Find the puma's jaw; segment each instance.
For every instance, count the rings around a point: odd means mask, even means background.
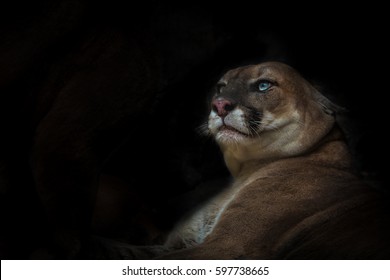
[[[232,144],[239,142],[242,143],[247,140],[248,140],[251,133],[250,129],[247,125],[244,117],[244,113],[240,108],[236,108],[225,117],[224,119],[216,114],[213,110],[209,115],[208,128],[212,135],[214,135],[215,139],[218,143]]]
[[[295,109],[290,113],[278,116],[268,111],[263,112],[261,120],[253,128],[249,125],[242,110],[236,108],[229,113],[225,118],[221,118],[212,110],[209,116],[208,127],[211,134],[212,134],[224,153],[226,163],[229,169],[233,169],[233,161],[243,162],[258,159],[268,160],[267,159],[283,155],[292,155],[303,148],[300,140],[300,129],[301,125],[299,113]]]

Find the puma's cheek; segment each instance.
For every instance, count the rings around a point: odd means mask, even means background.
[[[230,126],[235,129],[245,134],[248,134],[248,130],[247,126],[244,112],[240,108],[236,108],[230,113],[226,116],[224,121],[227,126]]]

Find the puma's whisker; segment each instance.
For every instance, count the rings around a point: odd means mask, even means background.
[[[196,128],[196,132],[201,135],[205,136],[209,136],[211,135],[210,131],[208,127],[208,122],[206,122],[202,124]]]

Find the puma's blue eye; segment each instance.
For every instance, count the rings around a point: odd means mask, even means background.
[[[270,82],[266,81],[261,81],[258,85],[258,89],[260,92],[264,92],[268,90],[272,85]]]

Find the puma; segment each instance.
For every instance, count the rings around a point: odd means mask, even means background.
[[[342,132],[335,119],[340,108],[324,96],[290,66],[277,62],[269,62],[261,64],[242,67],[227,72],[216,85],[214,94],[210,102],[211,108],[205,131],[214,138],[222,151],[226,164],[234,179],[231,185],[197,209],[180,223],[169,235],[164,245],[160,247],[160,258],[165,259],[381,259],[390,257],[390,214],[386,208],[384,194],[363,182],[355,172],[350,154]]]

